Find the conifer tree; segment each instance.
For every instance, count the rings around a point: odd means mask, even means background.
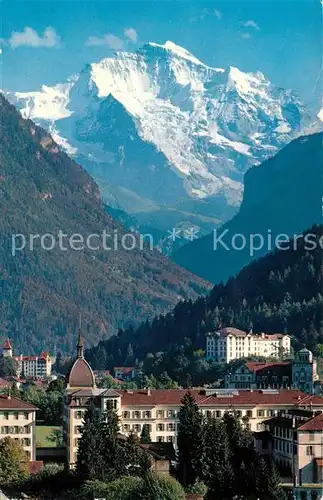
[[[100,443],[100,420],[97,411],[93,402],[92,401],[85,413],[82,427],[81,428],[81,436],[78,443],[78,447],[76,467],[77,474],[84,480],[92,480],[99,479],[101,475],[102,462],[99,443]]]
[[[141,434],[140,437],[140,442],[144,444],[150,443],[151,441],[149,426],[149,424],[144,424],[142,428]]]
[[[98,446],[100,451],[101,462],[103,465],[101,472],[101,477],[97,478],[103,481],[111,481],[125,474],[127,459],[124,450],[124,443],[120,440],[119,433],[119,419],[117,414],[112,405],[111,401],[108,400],[106,410],[101,419],[99,427],[100,441]]]
[[[268,482],[268,492],[267,496],[268,500],[284,500],[286,499],[286,495],[281,485],[280,486],[281,480],[281,479],[277,469],[275,465],[273,464],[272,464],[269,471]]]
[[[201,476],[201,457],[203,453],[202,422],[202,417],[199,411],[199,408],[190,392],[188,392],[184,396],[179,414],[178,437],[177,436],[178,450],[178,463],[179,465],[178,472],[181,483],[185,486],[192,484]]]

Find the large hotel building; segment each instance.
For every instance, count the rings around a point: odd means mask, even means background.
[[[255,334],[251,332],[248,333],[236,328],[227,327],[213,333],[209,333],[206,337],[206,358],[210,360],[214,360],[219,362],[228,363],[233,360],[246,357],[253,356],[274,357],[278,358],[281,354],[289,354],[291,350],[291,337],[287,334],[267,334],[263,333]]]

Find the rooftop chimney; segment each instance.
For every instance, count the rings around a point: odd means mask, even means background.
[[[151,394],[151,389],[149,386],[147,389],[147,395],[150,396]]]

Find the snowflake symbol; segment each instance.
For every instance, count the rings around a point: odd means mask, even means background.
[[[184,238],[189,240],[192,241],[198,238],[199,229],[195,228],[196,227],[192,227],[190,228],[185,230],[184,233]]]
[[[169,235],[166,237],[170,239],[174,242],[177,240],[175,239],[180,239],[181,237],[181,230],[176,228],[171,229],[173,230],[168,230]]]

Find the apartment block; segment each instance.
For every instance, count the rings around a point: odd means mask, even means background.
[[[322,500],[323,496],[323,413],[319,411],[314,411],[310,404],[310,409],[305,410],[297,409],[286,411],[263,423],[263,431],[255,434],[256,446],[259,453],[272,457],[276,463],[286,485],[291,485],[295,500]]]
[[[20,378],[22,377],[27,378],[41,378],[50,377],[51,373],[52,366],[52,362],[49,353],[45,351],[41,352],[39,356],[17,355],[13,355],[13,349],[11,341],[8,338],[4,343],[2,347],[2,357],[11,357],[15,361],[17,368],[17,377]]]
[[[289,354],[291,349],[291,335],[278,333],[276,334],[267,334],[263,333],[255,334],[251,331],[247,333],[241,330],[231,327],[227,327],[215,332],[207,334],[206,339],[206,359],[224,363],[228,363],[233,360],[250,356],[276,357],[277,358],[282,354]]]
[[[28,461],[36,461],[36,441],[35,437],[36,407],[19,399],[9,396],[0,395],[0,439],[6,437],[10,437],[21,444],[25,452]]]

